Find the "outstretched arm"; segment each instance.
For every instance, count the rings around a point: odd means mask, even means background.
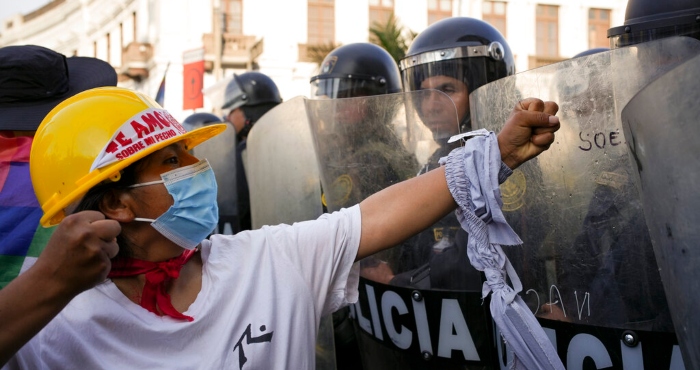
[[[67,217],[61,222],[35,264],[0,291],[0,359],[0,366],[4,365],[14,354],[47,324],[79,293],[94,286],[105,279],[110,269],[110,258],[117,254],[118,249],[115,239],[121,229],[119,222],[106,219],[101,213],[93,211],[85,211]]]
[[[369,197],[360,203],[362,218],[362,228],[360,244],[356,259],[358,260],[395,245],[435,223],[457,207],[448,188],[443,166],[423,175],[399,183],[385,189]],[[554,133],[559,127],[559,119],[553,115],[559,110],[556,103],[530,98],[518,103],[498,136],[498,142],[503,162],[513,170],[526,161],[538,155],[548,148],[554,140]]]

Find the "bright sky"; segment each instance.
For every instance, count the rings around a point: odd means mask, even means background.
[[[3,20],[18,13],[25,14],[37,9],[46,4],[50,2],[50,0],[0,0],[0,20]]]

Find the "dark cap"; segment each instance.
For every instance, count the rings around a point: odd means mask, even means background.
[[[0,48],[0,130],[36,130],[43,119],[54,107],[67,98],[88,89],[105,86],[117,86],[117,73],[111,65],[99,59],[87,57],[73,57],[67,58],[63,55],[47,48],[34,45],[22,45],[20,46],[8,46]]]

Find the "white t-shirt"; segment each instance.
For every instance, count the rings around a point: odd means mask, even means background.
[[[193,323],[158,316],[130,301],[110,280],[79,295],[7,364],[8,369],[313,369],[315,364],[315,341],[321,317],[357,300],[359,266],[353,264],[359,245],[361,226],[359,205],[309,221],[290,225],[266,226],[259,230],[242,232],[234,236],[216,235],[202,243],[203,274],[201,291],[185,314],[195,317]]]

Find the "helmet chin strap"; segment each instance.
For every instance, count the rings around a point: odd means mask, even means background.
[[[472,130],[471,119],[471,115],[467,114],[464,119],[460,122],[459,127],[461,133],[467,132]]]

